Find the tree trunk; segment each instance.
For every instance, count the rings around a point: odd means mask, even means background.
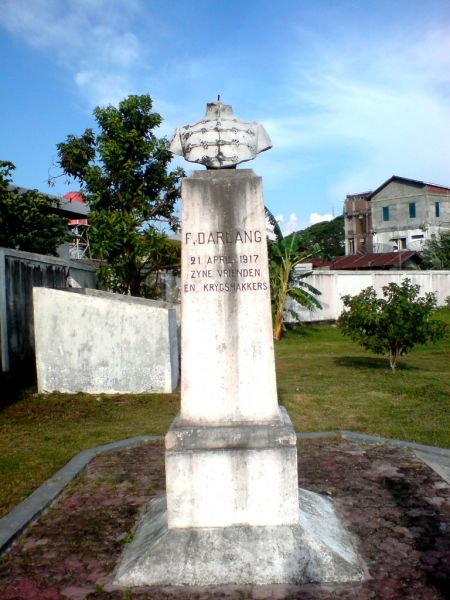
[[[287,294],[287,282],[289,274],[284,270],[278,295],[277,302],[277,309],[275,319],[273,337],[275,341],[279,341],[281,339],[283,330],[283,322],[284,310]]]
[[[283,311],[278,308],[277,311],[275,319],[274,330],[273,337],[275,341],[279,341],[280,340],[282,336],[283,318]]]
[[[131,296],[138,297],[142,296],[141,295],[141,280],[139,276],[135,277],[134,277],[130,280],[130,284],[129,287]]]
[[[398,354],[397,349],[391,349],[390,352],[390,367],[393,373],[395,372],[396,366],[396,362]]]

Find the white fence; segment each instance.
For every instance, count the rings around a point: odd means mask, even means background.
[[[399,284],[408,277],[412,283],[420,285],[420,296],[428,292],[434,292],[437,298],[438,306],[444,306],[447,298],[450,294],[450,271],[331,271],[315,271],[304,280],[320,290],[322,295],[318,298],[324,308],[311,311],[304,309],[292,300],[288,300],[287,309],[293,304],[301,316],[301,320],[306,322],[336,320],[343,310],[342,296],[355,294],[372,285],[380,296],[382,287],[392,282]],[[286,313],[286,322],[291,322],[295,320],[290,314]]]

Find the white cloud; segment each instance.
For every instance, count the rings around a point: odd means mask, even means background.
[[[295,212],[291,212],[286,220],[283,214],[276,215],[275,218],[280,226],[283,236],[286,236],[293,232],[302,230],[311,225],[325,221],[331,221],[335,217],[331,214],[321,214],[314,212],[309,215],[309,222],[301,220]],[[273,227],[266,218],[266,229],[269,239],[275,239],[275,236],[273,232]]]
[[[111,104],[115,105],[125,97],[133,92],[132,86],[124,75],[108,73],[107,74],[96,71],[81,71],[76,73],[74,79],[77,85],[87,98],[91,100],[91,104],[103,106]]]
[[[283,91],[284,97],[291,97],[289,108],[281,114],[264,121],[280,157],[296,154],[298,164],[302,169],[303,157],[308,161],[313,157],[312,168],[336,172],[335,180],[329,187],[329,202],[341,202],[346,194],[360,192],[377,186],[393,174],[449,184],[448,166],[450,162],[450,40],[447,29],[428,31],[424,29],[416,38],[408,33],[396,39],[386,35],[381,44],[379,39],[354,37],[343,44],[336,38],[331,42],[321,38],[315,47],[309,46],[300,59],[294,59],[288,83]],[[322,164],[313,164],[320,159]]]
[[[50,51],[60,65],[67,69],[79,91],[89,104],[89,108],[96,104],[115,103],[127,94],[136,92],[135,83],[138,79],[136,72],[143,64],[145,57],[144,49],[136,35],[127,28],[128,21],[141,10],[140,2],[133,0],[67,0],[63,3],[56,0],[3,0],[0,15],[0,24],[34,48]]]
[[[293,213],[290,213],[286,222],[284,222],[284,217],[281,222],[282,224],[281,226],[282,232],[284,236],[288,235],[293,232],[297,231],[299,228],[299,224],[298,217],[296,213],[292,212]]]
[[[327,214],[321,215],[315,212],[314,212],[310,214],[309,219],[310,224],[313,225],[322,222],[326,221],[330,221],[334,219],[334,216],[331,214]]]

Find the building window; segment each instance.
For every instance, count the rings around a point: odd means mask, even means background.
[[[435,216],[439,218],[440,216],[440,203],[441,202],[437,201],[435,203]]]
[[[405,243],[407,242],[406,238],[390,238],[393,243],[393,250],[396,251],[402,250],[407,248],[407,244]]]
[[[410,203],[409,204],[409,218],[416,218],[416,203],[414,202]]]
[[[383,221],[389,221],[389,206],[386,206],[382,208],[383,214]]]
[[[355,248],[354,239],[349,239],[349,254],[353,255],[355,252]]]

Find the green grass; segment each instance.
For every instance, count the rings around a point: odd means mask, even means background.
[[[280,402],[285,405],[298,431],[317,431],[345,429],[450,448],[450,365],[449,340],[417,348],[401,359],[396,374],[390,372],[387,358],[372,355],[342,336],[336,327],[324,326],[304,326],[287,334],[276,346],[277,376]],[[139,435],[165,433],[179,408],[179,394],[97,396],[60,394],[38,395],[30,388],[18,399],[4,405],[0,412],[0,517],[5,514],[81,450],[109,442]],[[450,309],[440,311],[440,318],[450,324]]]
[[[436,344],[428,344],[414,349],[399,361],[396,374],[390,371],[387,357],[371,354],[341,334],[335,326],[304,326],[295,331],[288,332],[282,342],[276,346],[277,373],[280,402],[285,405],[298,431],[319,431],[345,429],[439,446],[450,447],[450,355],[448,338]],[[450,310],[440,310],[439,319],[450,323]]]
[[[123,395],[116,396],[76,394],[55,394],[41,395],[28,390],[15,402],[4,408],[0,413],[0,516],[2,516],[80,451],[95,446],[139,435],[164,434],[179,409],[179,394]]]

